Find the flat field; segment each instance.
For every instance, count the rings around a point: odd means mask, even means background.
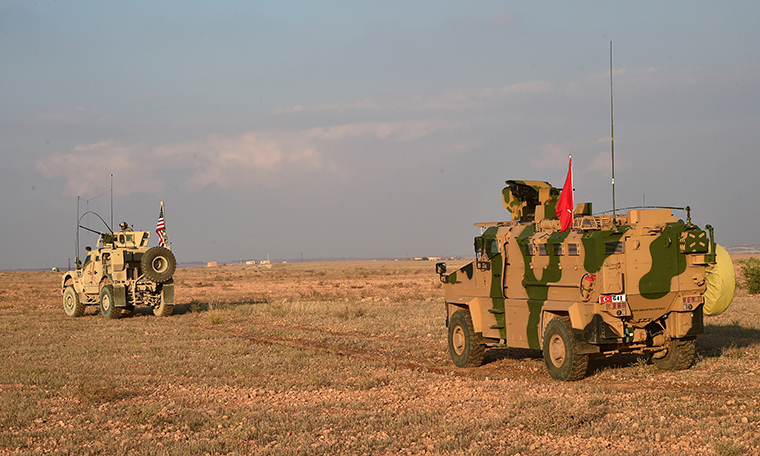
[[[448,357],[441,285],[430,262],[360,262],[276,264],[268,268],[239,265],[178,270],[175,315],[168,318],[154,317],[149,309],[140,309],[130,318],[106,321],[89,306],[83,318],[67,318],[62,310],[59,272],[0,272],[0,454],[272,454],[430,454],[727,455],[760,454],[760,299],[739,290],[731,308],[721,316],[705,318],[705,334],[699,339],[696,364],[688,371],[662,372],[640,357],[614,357],[592,362],[588,379],[565,384],[549,378],[539,352],[509,349],[488,351],[484,367],[457,369]]]

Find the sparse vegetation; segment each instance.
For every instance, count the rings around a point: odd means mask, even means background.
[[[760,293],[760,259],[751,256],[750,258],[738,260],[747,291],[752,295]]]
[[[551,380],[537,351],[507,349],[489,350],[482,368],[456,369],[448,356],[441,286],[432,269],[410,261],[272,265],[271,270],[233,266],[177,270],[175,315],[168,319],[155,318],[149,309],[137,308],[133,317],[109,322],[88,308],[83,318],[69,319],[61,313],[59,274],[48,272],[0,272],[0,357],[0,454],[259,454],[263,455],[344,454],[690,454],[718,455],[757,454],[760,447],[760,298],[741,292],[724,315],[705,318],[705,334],[697,340],[697,361],[689,371],[661,372],[643,357],[623,356],[591,361],[591,376],[571,384]]]

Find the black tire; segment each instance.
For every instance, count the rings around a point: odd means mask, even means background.
[[[578,347],[572,329],[569,317],[558,317],[549,321],[544,334],[543,347],[543,355],[547,370],[552,378],[562,381],[576,381],[585,377],[588,367],[589,355],[578,354]]]
[[[450,355],[455,365],[462,368],[469,367],[477,367],[482,365],[485,352],[485,345],[481,333],[475,333],[471,317],[468,311],[459,310],[455,312],[449,320],[448,337],[448,347]]]
[[[163,283],[171,279],[176,269],[176,260],[171,250],[164,247],[152,247],[143,254],[141,261],[141,265],[142,273],[150,280],[159,283]]]
[[[82,302],[81,304],[78,294],[73,286],[69,285],[64,289],[63,296],[63,306],[65,314],[70,317],[80,317],[84,314],[85,306]]]
[[[100,296],[100,311],[104,318],[109,319],[117,319],[121,317],[121,309],[115,306],[113,295],[113,285],[106,285],[101,289]]]
[[[153,308],[153,312],[155,316],[160,317],[168,317],[172,315],[173,311],[173,305],[169,305],[165,303],[162,298],[162,301],[160,305]]]
[[[661,358],[653,358],[652,360],[654,365],[661,370],[684,370],[690,368],[694,361],[696,353],[695,339],[671,339],[667,354]]]

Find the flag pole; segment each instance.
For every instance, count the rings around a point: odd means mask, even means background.
[[[161,208],[161,213],[163,214],[164,226],[163,234],[164,238],[164,244],[166,248],[170,249],[168,241],[168,236],[166,233],[165,224],[166,226],[166,215],[165,210],[164,203],[162,200],[160,204]]]
[[[569,163],[571,179],[571,184],[572,192],[573,200],[572,198],[573,204],[575,204],[574,191],[574,175],[572,167],[572,154],[569,154]],[[575,207],[572,207],[571,209],[573,217],[574,217],[574,213]]]

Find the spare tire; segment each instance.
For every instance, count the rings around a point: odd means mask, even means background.
[[[143,275],[154,282],[163,283],[171,279],[176,268],[176,260],[172,252],[168,249],[164,247],[152,247],[143,254],[141,261],[141,267]]]
[[[719,315],[727,309],[733,300],[735,289],[735,272],[732,260],[726,249],[721,246],[716,244],[716,265],[706,267],[706,284],[704,311],[705,315]]]

